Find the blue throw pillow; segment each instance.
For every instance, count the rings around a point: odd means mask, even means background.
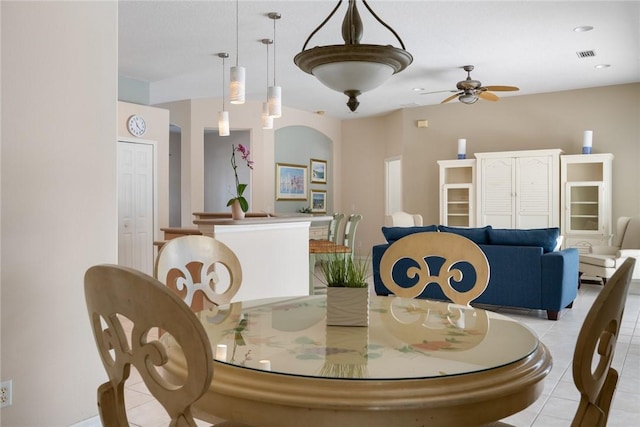
[[[559,228],[555,227],[554,228],[534,229],[493,229],[489,230],[489,243],[493,245],[520,246],[531,246],[542,247],[544,253],[552,252],[556,245],[557,240],[559,236]]]
[[[489,226],[491,225],[480,228],[471,228],[451,227],[440,225],[438,225],[439,231],[444,232],[454,233],[467,238],[477,244],[489,244],[489,238],[488,231],[493,227]]]
[[[411,234],[423,232],[437,232],[438,230],[437,225],[432,225],[428,226],[423,226],[401,227],[382,227],[382,232],[385,238],[389,244],[393,243],[401,238]]]

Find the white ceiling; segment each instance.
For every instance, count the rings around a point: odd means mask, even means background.
[[[383,114],[403,107],[436,104],[451,94],[445,93],[422,95],[413,88],[423,88],[425,92],[455,89],[456,82],[467,77],[462,65],[473,64],[476,70],[470,75],[485,85],[508,85],[520,87],[520,92],[498,92],[503,97],[640,82],[640,1],[438,1],[368,1],[380,18],[396,30],[415,60],[406,70],[394,76],[382,86],[359,96],[360,106],[355,114],[347,110],[346,96],[327,88],[295,66],[292,59],[302,48],[306,39],[338,3],[332,0],[300,1],[283,1],[239,0],[239,64],[247,69],[247,100],[264,100],[266,96],[266,47],[259,40],[273,37],[273,21],[266,16],[268,12],[279,12],[283,17],[276,22],[276,83],[283,87],[283,105],[307,111],[323,111],[329,116],[347,119]],[[216,53],[229,52],[227,67],[236,64],[236,0],[196,1],[119,1],[119,75],[150,82],[150,104],[193,98],[220,97],[222,89],[221,75],[222,62]],[[363,43],[400,45],[393,35],[373,19],[359,0],[357,5],[364,24]],[[342,44],[340,28],[348,1],[344,2],[334,16],[311,40],[308,47],[329,44]],[[575,52],[594,49],[596,57],[580,59]],[[594,27],[590,32],[574,32],[572,28],[586,25]],[[596,69],[595,64],[610,64],[610,68]]]

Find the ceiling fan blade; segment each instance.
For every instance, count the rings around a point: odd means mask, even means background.
[[[517,87],[511,86],[497,85],[495,86],[486,86],[485,89],[492,91],[517,91],[520,89]]]
[[[447,98],[440,103],[443,104],[450,101],[454,99],[460,95],[460,93],[457,93]]]
[[[442,90],[440,91],[424,92],[420,93],[420,95],[424,95],[440,93],[449,92],[454,93],[452,92],[457,92],[457,90]]]
[[[483,91],[477,94],[478,97],[485,100],[492,101],[498,101],[499,99],[499,97],[491,92]]]

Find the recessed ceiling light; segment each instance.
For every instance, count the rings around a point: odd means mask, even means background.
[[[593,30],[593,27],[591,26],[578,26],[573,29],[574,32],[585,32]]]
[[[597,69],[601,69],[608,68],[612,65],[608,64],[598,64],[594,66]]]
[[[416,87],[416,88],[411,89],[416,92],[424,91],[425,90],[424,88],[420,88]]]

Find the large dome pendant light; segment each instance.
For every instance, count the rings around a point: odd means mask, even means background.
[[[282,93],[281,87],[276,85],[276,21],[280,19],[281,17],[280,13],[274,12],[269,12],[268,17],[273,20],[273,57],[274,61],[273,78],[273,86],[268,87],[268,103],[269,115],[274,118],[279,118],[282,114]]]
[[[224,53],[218,53],[218,55],[222,60],[222,111],[218,111],[218,122],[219,136],[229,136],[230,132],[229,127],[229,118],[228,111],[225,110],[225,100],[224,96],[225,92],[225,81],[224,77],[225,63],[225,59],[229,57],[228,53],[222,52]]]
[[[394,35],[402,47],[398,48],[388,45],[359,44],[363,33],[363,25],[356,4],[356,0],[349,0],[348,8],[342,24],[342,35],[345,45],[317,46],[311,49],[306,49],[310,39],[328,22],[343,2],[340,0],[328,17],[312,32],[306,41],[301,52],[296,55],[294,59],[295,64],[305,72],[313,75],[323,84],[332,89],[343,93],[349,97],[347,104],[351,111],[355,111],[359,104],[357,97],[363,92],[371,90],[381,85],[393,75],[402,71],[412,62],[413,58],[411,54],[405,50],[405,46],[396,32],[376,15],[365,0],[361,1],[374,18]]]
[[[245,68],[238,65],[239,63],[239,0],[236,0],[236,65],[230,69],[230,104],[245,104],[245,83],[246,79],[245,74]]]

